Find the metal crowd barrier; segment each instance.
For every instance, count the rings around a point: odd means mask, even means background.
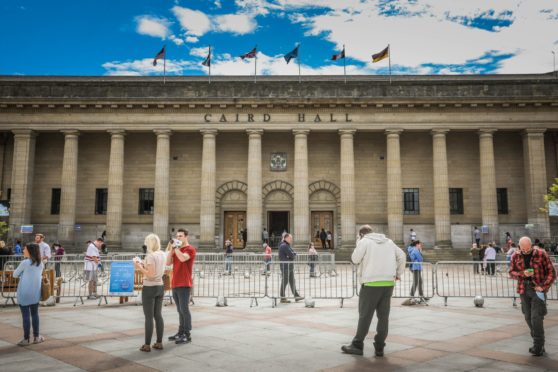
[[[194,297],[219,298],[240,298],[251,299],[251,305],[258,304],[258,300],[266,297],[271,299],[274,307],[280,298],[284,277],[288,278],[292,271],[297,291],[301,296],[316,299],[338,299],[342,307],[344,300],[359,294],[359,267],[348,262],[334,262],[326,255],[320,255],[317,260],[281,262],[272,260],[268,262],[264,262],[264,255],[256,254],[234,256],[227,262],[223,254],[203,254],[198,255],[194,267],[193,280],[194,284],[192,292]],[[474,261],[464,262],[438,262],[437,264],[423,263],[421,272],[423,291],[422,296],[417,289],[411,296],[411,291],[416,275],[407,267],[394,289],[393,297],[399,298],[422,297],[430,298],[436,295],[443,298],[446,305],[448,298],[459,297],[474,297],[478,295],[489,298],[506,298],[515,299],[519,297],[516,293],[517,281],[509,277],[507,263],[502,261],[494,262],[494,272],[487,270],[483,271],[482,263]],[[49,263],[48,268],[58,270],[61,276],[54,280],[54,296],[57,302],[65,298],[74,300],[74,305],[88,297],[88,283],[84,276],[84,260],[63,260],[59,262]],[[99,305],[109,297],[122,297],[109,295],[110,271],[112,263],[127,259],[130,255],[119,255],[101,261],[102,265],[98,269],[98,278],[96,292]],[[15,259],[6,262],[0,280],[0,293],[6,304],[10,301],[15,302],[17,286],[17,280],[11,277],[11,272],[22,261],[15,255]],[[142,284],[142,275],[136,272],[132,297],[141,296]],[[547,294],[548,300],[558,300],[558,285],[556,281]],[[295,295],[287,284],[285,298],[292,299]],[[170,288],[166,288],[166,297],[172,300]],[[284,266],[283,273],[280,266]]]

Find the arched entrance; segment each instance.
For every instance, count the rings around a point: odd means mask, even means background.
[[[264,202],[264,227],[267,229],[270,239],[269,245],[273,248],[277,248],[280,242],[283,231],[291,232],[292,225],[294,189],[292,185],[286,182],[277,180],[264,185],[262,194]]]
[[[239,181],[230,181],[220,186],[216,192],[216,236],[218,236],[218,242],[216,242],[218,247],[224,247],[224,241],[228,239],[232,241],[234,247],[238,249],[243,248],[244,243],[242,232],[246,227],[247,185],[243,182]]]
[[[322,243],[320,236],[322,229],[327,233],[331,233],[332,239],[330,244],[326,243],[326,248],[334,249],[340,242],[338,235],[340,228],[340,189],[334,184],[324,180],[313,182],[309,187],[309,191],[310,195],[309,199],[310,209],[310,233],[313,239],[316,249],[322,249]]]

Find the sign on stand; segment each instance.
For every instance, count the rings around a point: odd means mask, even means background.
[[[134,286],[134,274],[135,270],[133,262],[124,261],[120,262],[112,262],[110,272],[109,295],[112,296],[133,296]]]

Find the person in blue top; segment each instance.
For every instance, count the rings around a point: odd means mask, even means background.
[[[411,289],[410,296],[413,298],[418,287],[420,299],[423,303],[428,300],[424,297],[423,289],[422,276],[422,264],[423,260],[422,251],[422,243],[418,240],[414,240],[409,248],[409,254],[412,264],[409,266],[413,274],[413,283]]]
[[[44,341],[44,337],[39,334],[39,320],[38,309],[41,292],[41,286],[42,274],[44,266],[42,262],[39,245],[32,243],[28,243],[23,250],[23,254],[26,259],[21,262],[13,274],[13,278],[19,278],[17,289],[17,300],[22,314],[24,335],[23,339],[18,342],[18,345],[25,346],[31,344],[30,337],[30,316],[33,328],[33,343],[40,343]]]
[[[23,254],[21,245],[21,241],[17,239],[14,251],[14,255],[19,256],[21,256]]]

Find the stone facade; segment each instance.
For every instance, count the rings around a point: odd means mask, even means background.
[[[400,243],[407,242],[411,227],[428,246],[462,248],[469,247],[473,226],[489,226],[482,239],[502,240],[505,230],[515,236],[527,233],[545,238],[556,234],[557,224],[539,211],[545,189],[557,175],[558,81],[550,75],[518,76],[394,77],[392,84],[380,77],[353,77],[345,84],[337,77],[309,77],[301,84],[289,77],[264,77],[255,84],[243,78],[215,78],[210,85],[201,78],[168,78],[165,84],[155,78],[58,78],[0,77],[0,129],[4,134],[1,184],[2,200],[10,193],[12,234],[19,237],[19,225],[30,224],[47,235],[48,241],[59,240],[80,250],[84,242],[105,231],[112,249],[137,250],[148,232],[156,231],[164,243],[177,227],[190,229],[193,243],[211,251],[222,246],[226,226],[225,211],[245,213],[242,228],[248,228],[247,250],[259,250],[262,229],[271,227],[272,212],[288,212],[285,228],[295,234],[295,247],[302,248],[315,237],[315,211],[330,219],[335,249],[345,255],[352,249],[359,224],[367,223]],[[403,213],[402,189],[418,189],[419,211],[415,214]],[[139,189],[155,189],[153,211],[139,213]],[[463,214],[450,214],[448,188],[462,189]],[[108,188],[107,214],[95,214],[96,189]],[[508,214],[498,213],[496,188],[507,188]],[[51,214],[53,190],[61,187],[60,214]],[[284,160],[285,170],[272,169],[271,160],[274,155]]]

